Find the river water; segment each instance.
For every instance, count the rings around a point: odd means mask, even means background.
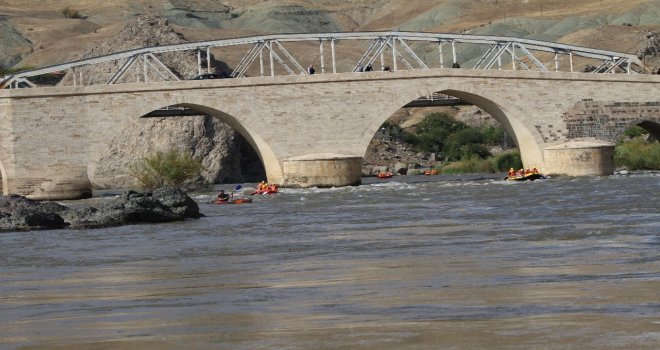
[[[660,341],[660,172],[602,177],[562,178],[516,183],[476,175],[462,176],[399,177],[387,180],[365,179],[363,186],[327,189],[282,189],[278,195],[256,197],[252,204],[215,206],[208,203],[210,195],[195,194],[205,218],[168,224],[138,225],[96,230],[59,230],[0,234],[0,349],[484,349],[659,349]]]

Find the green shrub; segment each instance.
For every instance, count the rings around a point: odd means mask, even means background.
[[[129,166],[129,174],[137,179],[143,188],[151,189],[166,185],[171,186],[180,186],[184,183],[198,178],[202,167],[201,160],[186,153],[173,150],[166,152],[158,152],[154,154],[146,156]]]
[[[79,12],[79,11],[76,10],[69,7],[66,7],[66,8],[62,10],[62,14],[67,18],[73,18],[75,19],[82,18]]]
[[[424,133],[417,135],[415,147],[418,151],[431,153],[434,152],[440,152],[444,147],[444,142],[450,134],[446,130],[440,129],[433,129],[424,132]]]
[[[480,128],[471,127],[460,121],[445,113],[432,113],[426,115],[423,121],[415,125],[415,133],[407,133],[403,135],[404,141],[410,143],[419,152],[438,153],[444,158],[451,161],[464,160],[476,157],[484,159],[491,156],[488,146],[500,144],[506,137],[503,129],[499,127],[487,126]]]
[[[476,157],[465,160],[463,160],[447,164],[446,166],[442,167],[441,172],[444,174],[475,173],[495,173],[496,171],[493,166],[491,161],[487,159],[481,159]]]
[[[446,113],[431,113],[426,115],[422,121],[416,125],[414,133],[408,133],[404,135],[404,141],[413,145],[414,148],[422,152],[441,152],[444,147],[444,143],[450,134],[457,132],[466,128],[466,124],[456,120]]]
[[[489,157],[490,153],[487,147],[483,145],[483,134],[477,129],[469,127],[451,134],[448,136],[442,152],[445,157],[451,161],[455,161],[463,159],[469,159],[474,157],[483,158]]]
[[[480,130],[483,138],[483,142],[488,145],[498,145],[502,143],[504,139],[505,135],[504,129],[499,127],[489,126],[488,125],[481,128]],[[511,143],[513,142],[508,142]]]
[[[453,133],[457,132],[466,128],[468,126],[466,124],[455,119],[449,114],[437,112],[438,113],[431,113],[426,115],[422,122],[418,123],[415,127],[418,134],[431,131],[433,130],[440,129],[447,131],[449,133]]]
[[[624,166],[631,170],[660,170],[660,143],[656,142],[652,143],[647,143],[639,141],[629,141],[618,144],[615,148],[614,157],[615,165],[619,167]]]
[[[633,139],[640,136],[647,134],[648,134],[648,130],[647,132],[644,128],[637,126],[632,126],[624,131],[624,135],[629,139]]]
[[[381,129],[385,129],[386,133],[393,137],[400,137],[403,133],[403,129],[397,124],[392,123],[388,121],[387,121],[381,125]]]
[[[524,168],[523,167],[522,159],[519,150],[515,149],[516,150],[512,150],[500,153],[491,158],[491,161],[495,170],[499,172],[507,172],[509,168],[518,169]]]

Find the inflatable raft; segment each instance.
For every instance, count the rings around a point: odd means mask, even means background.
[[[270,185],[263,189],[259,189],[255,190],[252,194],[251,192],[250,195],[264,195],[273,194],[278,192],[278,187],[275,185]]]
[[[546,179],[546,177],[538,173],[529,173],[524,175],[518,176],[507,176],[504,180],[511,181],[533,181],[539,179]]]
[[[233,198],[235,199],[223,200],[225,201],[217,199],[212,203],[217,204],[240,204],[251,203],[253,200],[250,198]]]

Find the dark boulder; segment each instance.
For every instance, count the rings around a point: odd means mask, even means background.
[[[11,231],[41,229],[56,229],[68,227],[80,229],[85,228],[98,228],[140,223],[155,223],[179,221],[189,218],[197,218],[201,216],[198,205],[183,190],[172,188],[165,188],[150,192],[127,191],[118,198],[97,208],[91,207],[82,207],[70,208],[54,202],[37,202],[21,196],[0,196],[0,231]]]
[[[28,230],[51,229],[60,229],[69,226],[59,214],[66,210],[66,207],[53,202],[40,202],[16,195],[0,196],[0,231],[15,231]]]
[[[169,187],[165,187],[154,190],[152,194],[159,201],[169,208],[172,212],[185,218],[199,218],[201,215],[197,203],[192,199],[181,189]]]

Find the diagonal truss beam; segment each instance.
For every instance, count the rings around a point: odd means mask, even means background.
[[[480,58],[478,62],[473,66],[473,69],[479,69],[479,67],[489,56],[497,47],[499,45],[495,44],[492,44],[488,49]]]
[[[124,74],[130,67],[134,64],[138,57],[138,55],[134,55],[134,56],[129,57],[126,61],[114,75],[108,80],[107,84],[115,84]]]
[[[306,72],[305,68],[284,48],[279,41],[274,41],[277,46],[284,55],[284,56],[288,58],[291,63],[302,73],[305,74]],[[290,72],[290,74],[295,74],[292,72]]]
[[[261,52],[265,47],[269,52],[270,56],[273,61],[279,63],[289,75],[296,75],[295,71],[287,64],[287,61],[294,66],[294,68],[304,74],[306,74],[306,71],[300,63],[295,58],[278,40],[269,40],[255,43],[245,55],[244,55],[239,63],[233,71],[231,75],[233,78],[244,77],[246,72],[258,56],[262,57]],[[277,52],[277,49],[283,55],[286,60],[281,57]],[[263,66],[263,62],[261,62],[261,66]]]
[[[152,67],[163,80],[169,80],[167,76],[169,76],[173,80],[177,81],[181,80],[177,75],[172,72],[169,68],[152,53],[146,54],[156,65],[154,66],[148,59],[148,64]]]
[[[357,72],[361,68],[372,64],[375,60],[383,51],[391,38],[378,38],[373,40],[367,50],[358,61],[353,68],[351,72]]]
[[[261,53],[263,49],[266,45],[266,41],[261,41],[254,44],[247,53],[243,56],[241,60],[233,71],[231,75],[232,78],[241,77],[245,76],[247,70],[256,58]]]
[[[497,61],[499,69],[501,66],[501,58],[504,53],[507,52],[508,48],[513,44],[509,42],[504,45],[500,45],[500,43],[497,44],[497,47],[499,47],[499,50],[497,52],[484,68],[486,70],[491,69],[491,68]]]
[[[546,66],[537,59],[524,45],[518,43],[518,44],[515,45],[520,48],[534,64],[538,67],[543,71],[549,71]]]
[[[398,42],[401,44],[412,59],[416,61],[419,67],[419,69],[429,69],[429,68],[423,61],[409,46],[403,39],[399,38],[398,37]],[[411,66],[410,69],[414,69]]]

